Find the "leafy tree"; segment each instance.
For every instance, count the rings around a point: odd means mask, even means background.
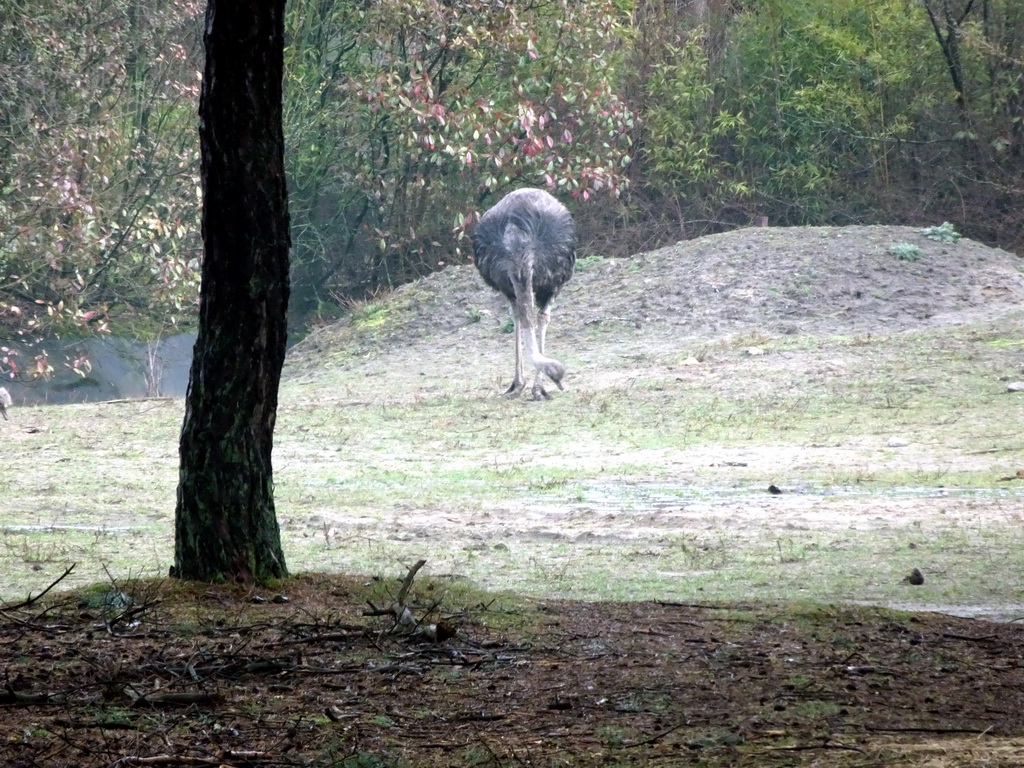
[[[932,112],[922,116],[924,151],[920,152],[929,209],[937,211],[937,218],[948,218],[973,236],[1011,248],[1024,248],[1024,104],[1024,5],[1014,0],[921,0],[934,40],[932,60],[945,75],[944,86]]]
[[[710,219],[719,217],[723,209],[748,201],[738,223],[749,221],[756,213],[768,213],[776,223],[822,223],[836,217],[837,201],[848,205],[853,176],[885,179],[892,147],[908,133],[916,99],[903,99],[902,84],[925,73],[915,68],[914,53],[924,37],[920,19],[908,18],[896,2],[865,5],[847,0],[833,3],[769,0],[736,15],[729,25],[726,51],[709,51],[706,28],[694,27],[680,44],[669,45],[674,56],[656,68],[650,82],[653,106],[646,118],[651,137],[649,153],[653,178],[687,193]]]
[[[289,292],[289,229],[282,123],[284,0],[254,4],[236,0],[209,0],[205,36],[206,59],[200,105],[200,140],[202,160],[204,254],[199,324],[180,445],[181,464],[176,513],[175,566],[178,577],[206,581],[232,580],[249,583],[287,575],[274,506],[271,455],[279,384],[286,346],[286,315]]]
[[[994,243],[1024,244],[1021,209],[1024,186],[1020,164],[1006,161],[1024,152],[1024,55],[1024,6],[1012,0],[889,0],[866,4],[849,0],[767,0],[742,5],[720,2],[701,4],[705,12],[672,14],[665,4],[641,3],[639,35],[647,44],[631,52],[644,76],[639,98],[645,130],[638,174],[650,183],[636,185],[646,197],[691,223],[688,234],[747,223],[763,214],[776,224],[803,224],[952,221],[974,236]],[[648,217],[657,208],[648,202]]]
[[[723,207],[737,204],[751,194],[752,189],[737,161],[737,154],[752,137],[749,125],[741,111],[723,105],[716,90],[724,84],[712,74],[704,27],[696,27],[685,38],[665,44],[665,60],[653,66],[647,84],[648,109],[644,115],[646,168],[652,181],[671,190],[678,204],[684,206],[692,217],[715,219],[721,217]]]
[[[1012,248],[1024,245],[1024,5],[1017,0],[776,0],[667,3],[651,0],[551,0],[541,3],[496,3],[489,0],[291,0],[287,9],[284,119],[293,221],[293,317],[308,321],[346,301],[468,257],[461,242],[478,213],[513,186],[544,185],[567,197],[588,236],[602,252],[629,252],[766,216],[776,224],[951,221],[968,235]],[[0,19],[0,340],[120,329],[150,333],[194,321],[199,271],[199,162],[192,135],[200,21],[196,0],[101,0],[81,6],[62,0],[9,0]],[[0,375],[47,373],[49,360],[19,360],[0,348]]]
[[[513,186],[542,185],[586,201],[596,194],[615,194],[625,182],[635,117],[616,91],[626,17],[616,4],[605,0],[568,1],[523,5],[475,0],[459,4],[435,0],[383,0],[373,3],[299,1],[291,5],[286,93],[296,238],[295,263],[300,306],[307,310],[333,290],[344,297],[427,273],[452,258],[452,240],[459,244],[478,209]]]
[[[153,7],[145,0],[104,0],[83,5],[57,0],[10,4],[0,19],[0,226],[0,335],[25,339],[47,334],[104,331],[110,318],[131,325],[155,316],[170,326],[190,318],[198,279],[198,239],[193,224],[198,214],[198,166],[192,133],[197,85],[193,64],[198,12],[191,0],[176,0]],[[0,375],[22,373],[17,360],[9,356],[0,362]]]

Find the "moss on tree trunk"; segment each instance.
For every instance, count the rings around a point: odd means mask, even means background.
[[[175,560],[178,577],[206,581],[258,582],[287,575],[273,500],[272,447],[279,384],[286,346],[286,315],[289,292],[289,225],[283,155],[282,100],[284,0],[250,3],[233,0],[209,0],[204,38],[206,58],[200,106],[200,137],[202,157],[204,254],[199,326],[180,441],[180,474],[176,507]]]

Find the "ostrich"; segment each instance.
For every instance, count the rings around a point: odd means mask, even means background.
[[[544,355],[546,330],[550,317],[549,305],[572,275],[576,257],[577,236],[575,223],[566,208],[547,192],[537,189],[522,189],[510,193],[482,216],[472,236],[476,266],[487,285],[503,294],[511,302],[515,323],[516,366],[513,380],[505,395],[515,397],[525,389],[523,351],[536,372],[531,394],[534,399],[550,399],[541,382],[541,374],[547,375],[561,390],[565,368],[560,362]]]

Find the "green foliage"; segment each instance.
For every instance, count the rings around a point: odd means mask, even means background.
[[[666,47],[667,61],[656,66],[648,85],[652,105],[645,116],[648,140],[646,149],[652,181],[671,187],[672,192],[698,208],[713,209],[732,199],[745,197],[751,189],[737,174],[729,174],[729,155],[750,140],[749,128],[742,114],[723,107],[715,96],[716,84],[710,75],[708,57],[702,45],[705,30],[697,28],[681,44],[669,43]]]
[[[590,254],[590,255],[577,259],[575,266],[575,272],[585,272],[603,261],[603,256],[596,254]]]
[[[915,75],[915,49],[926,32],[919,18],[907,15],[897,2],[865,5],[847,0],[835,3],[775,1],[753,5],[730,21],[728,47],[715,51],[708,29],[696,26],[678,43],[666,43],[666,63],[657,66],[647,86],[654,105],[647,115],[652,179],[693,201],[702,215],[714,215],[720,208],[750,200],[749,210],[768,213],[778,223],[822,223],[848,183],[851,170],[884,179],[891,143],[906,135],[914,99],[897,102],[892,96]]]
[[[1019,95],[1024,76],[1024,6],[1009,0],[994,0],[981,6],[933,0],[910,4],[897,0],[866,4],[850,0],[768,0],[713,10],[699,17],[683,12],[673,16],[664,4],[639,2],[640,36],[648,46],[630,53],[643,75],[644,168],[652,183],[647,188],[651,201],[672,201],[680,219],[694,219],[709,228],[748,223],[762,214],[775,224],[904,223],[926,212],[970,221],[976,238],[1024,247],[1024,186],[1018,169],[1024,153],[1024,112]]]
[[[920,259],[921,255],[921,251],[919,247],[911,243],[905,242],[899,242],[888,247],[887,252],[900,260],[909,261],[916,261]]]
[[[8,337],[28,338],[40,333],[82,333],[107,329],[109,319],[140,312],[158,315],[171,325],[189,319],[196,297],[200,251],[198,227],[198,158],[194,135],[198,6],[185,0],[150,7],[136,0],[111,0],[83,5],[57,0],[17,5],[0,20],[0,205],[0,319]],[[8,358],[0,367],[5,374],[23,373],[16,360]]]
[[[365,302],[354,308],[352,312],[352,322],[354,326],[364,328],[376,327],[381,325],[386,321],[388,310],[387,306],[383,304],[375,302]]]
[[[950,222],[946,221],[942,225],[929,227],[921,230],[922,234],[930,239],[943,243],[956,243],[962,238],[961,234],[956,231],[954,227]]]
[[[286,104],[295,224],[295,264],[300,304],[331,285],[340,296],[352,296],[434,270],[452,257],[466,258],[464,239],[480,208],[515,186],[547,186],[584,201],[596,194],[617,193],[626,182],[635,118],[615,89],[626,18],[611,1],[562,1],[524,7],[480,1],[454,4],[433,0],[386,0],[372,4],[341,2],[328,6],[306,0],[289,5],[290,39]]]

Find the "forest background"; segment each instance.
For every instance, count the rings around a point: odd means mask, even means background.
[[[538,0],[519,3],[494,0],[291,0],[288,5],[284,117],[292,224],[292,340],[376,293],[470,257],[466,237],[479,214],[512,188],[548,186],[571,206],[584,234],[581,255],[620,256],[766,219],[771,225],[936,224],[947,220],[966,236],[1019,253],[1024,244],[1024,6],[1019,0],[703,0]],[[202,251],[197,116],[204,4],[191,0],[105,0],[81,5],[64,0],[0,0],[0,344],[0,376],[46,375],[58,363],[10,343],[110,331],[146,339],[194,325]]]

